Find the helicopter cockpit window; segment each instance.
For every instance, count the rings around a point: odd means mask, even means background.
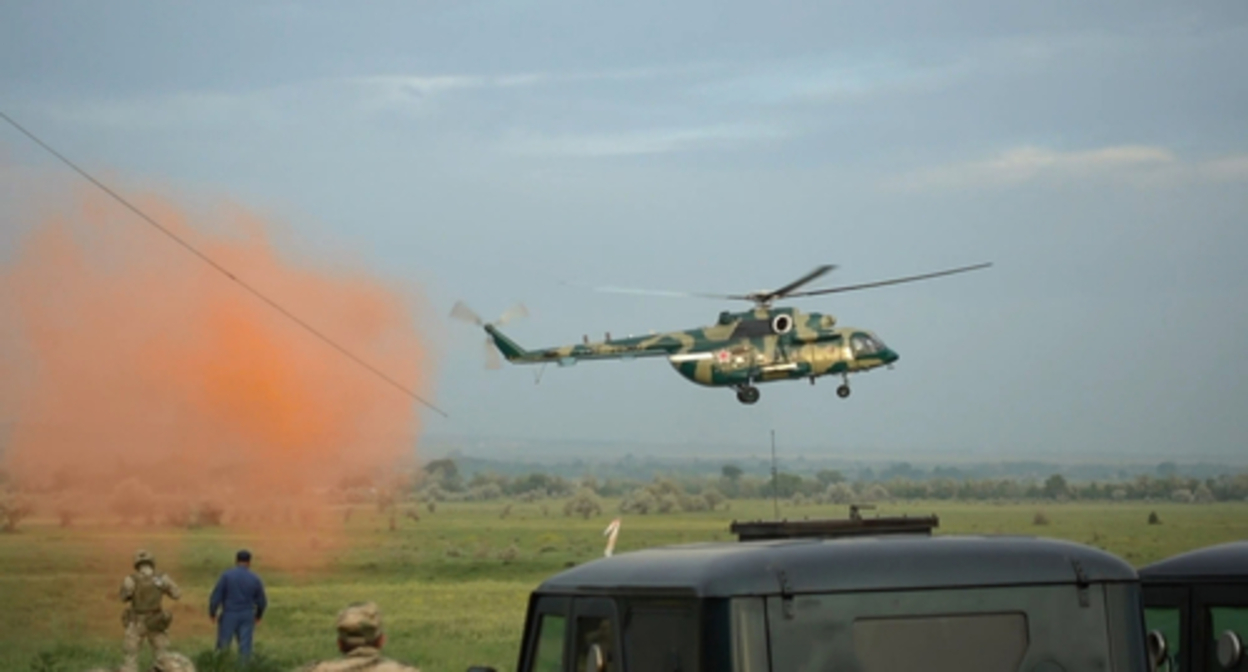
[[[881,343],[867,334],[861,333],[856,333],[851,339],[851,346],[855,356],[867,356],[876,354],[884,348]]]

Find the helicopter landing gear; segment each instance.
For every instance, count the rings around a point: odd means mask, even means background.
[[[756,403],[760,397],[760,392],[757,387],[750,385],[743,385],[737,389],[737,399],[743,404],[750,405]]]
[[[838,397],[843,399],[849,397],[851,393],[851,390],[848,383],[848,376],[843,374],[843,382],[836,390]]]

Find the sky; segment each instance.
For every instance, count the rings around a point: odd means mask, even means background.
[[[0,107],[65,154],[126,190],[156,189],[243,202],[282,223],[291,250],[363,261],[378,274],[420,289],[428,303],[418,326],[436,350],[433,396],[450,418],[425,413],[428,435],[706,445],[779,443],[819,454],[910,454],[932,456],[1241,458],[1248,455],[1248,309],[1248,76],[1248,5],[1238,0],[1009,3],[967,0],[944,2],[482,2],[11,2],[0,4]],[[852,398],[837,399],[834,381],[765,384],[757,406],[741,407],[730,390],[695,387],[660,360],[593,362],[546,370],[537,385],[533,368],[483,369],[482,334],[445,316],[459,298],[489,317],[522,300],[532,315],[507,331],[526,347],[704,325],[729,306],[718,301],[607,295],[566,283],[732,293],[778,286],[823,262],[839,265],[827,283],[860,282],[985,261],[992,269],[921,283],[805,300],[795,305],[874,331],[902,356],[895,368],[854,377]],[[1,127],[0,259],[12,254],[23,234],[24,199],[42,181],[73,177],[9,127]]]

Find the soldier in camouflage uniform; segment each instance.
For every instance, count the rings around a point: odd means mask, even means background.
[[[154,556],[146,550],[136,552],[134,563],[135,572],[124,578],[120,591],[121,600],[127,605],[122,617],[125,632],[123,649],[125,658],[120,672],[138,672],[137,656],[142,643],[145,639],[158,655],[168,650],[169,642],[167,631],[173,615],[162,608],[162,600],[166,595],[177,601],[181,595],[179,587],[165,574],[156,574]]]
[[[385,640],[379,609],[375,603],[353,603],[340,612],[337,619],[338,645],[343,657],[335,660],[316,663],[301,668],[299,672],[419,672],[419,669],[383,657],[380,652]]]

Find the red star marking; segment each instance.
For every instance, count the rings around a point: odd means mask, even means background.
[[[720,362],[726,363],[729,359],[729,354],[727,350],[722,350],[718,352],[717,356]]]

